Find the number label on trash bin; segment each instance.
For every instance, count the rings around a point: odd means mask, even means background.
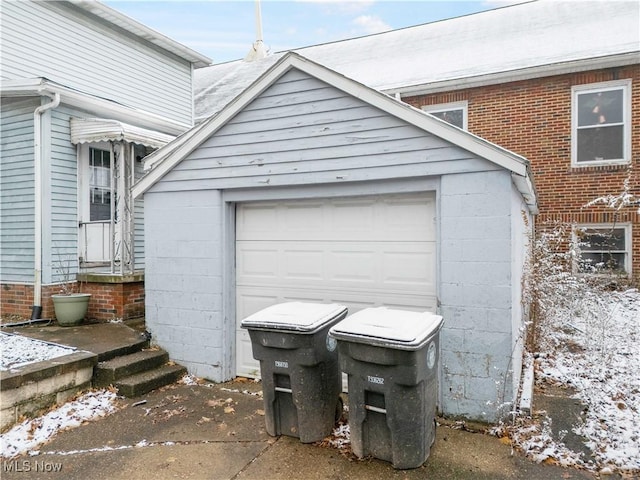
[[[384,378],[373,376],[367,376],[367,379],[369,383],[372,383],[382,385],[384,384]]]
[[[275,360],[275,367],[282,368],[288,368],[288,361],[281,361]]]

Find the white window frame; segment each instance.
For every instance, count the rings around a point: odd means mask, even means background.
[[[434,113],[438,113],[455,110],[462,110],[463,116],[463,124],[462,129],[466,131],[468,128],[468,101],[458,101],[460,102],[443,103],[445,104],[428,105],[422,106],[421,109],[426,112],[431,114]]]
[[[571,163],[574,168],[604,165],[617,165],[630,163],[631,157],[631,79],[572,86],[571,113]],[[578,137],[577,133],[578,129],[578,96],[581,94],[619,89],[623,90],[623,158],[619,159],[604,160],[582,161],[577,160]]]
[[[580,224],[576,226],[576,230],[601,230],[624,229],[624,242],[625,240],[624,249],[625,260],[624,263],[624,276],[631,277],[632,273],[632,228],[631,223],[625,223],[614,223]],[[614,272],[590,273],[591,272],[579,272],[577,263],[575,266],[576,271],[583,275],[598,275],[602,276],[619,275]],[[574,241],[578,241],[578,236],[576,231],[574,231]]]

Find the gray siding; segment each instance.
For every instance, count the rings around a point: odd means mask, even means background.
[[[144,269],[145,265],[144,253],[145,249],[144,238],[144,200],[143,196],[141,196],[134,200],[134,234],[135,232],[134,246],[135,266],[136,270]],[[144,165],[143,160],[139,162],[135,160],[134,167],[134,173],[136,181],[142,177],[144,173]]]
[[[192,120],[192,99],[191,66],[188,62],[113,27],[94,17],[89,17],[79,10],[54,2],[11,1],[2,3],[2,19],[0,39],[2,46],[1,74],[3,79],[17,79],[43,77],[84,92],[111,99],[123,104],[148,111],[181,122],[190,124]]]
[[[46,222],[51,222],[45,230],[43,241],[45,247],[43,253],[44,264],[52,268],[43,268],[43,281],[46,283],[64,280],[60,271],[61,262],[71,262],[73,279],[77,271],[78,253],[78,170],[77,148],[70,143],[70,117],[79,113],[64,107],[59,107],[51,113],[50,127],[51,157],[50,162],[45,162],[45,166],[48,170],[44,177],[50,179],[50,183],[45,187],[45,209],[42,215]],[[52,248],[45,248],[48,244]]]
[[[34,99],[21,100],[2,102],[0,125],[1,136],[0,153],[0,240],[1,262],[0,267],[2,282],[33,282],[34,262],[34,202],[33,111],[38,105]]]
[[[389,115],[316,79],[296,70],[287,73],[232,119],[164,177],[163,181],[154,187],[154,191],[191,190],[203,188],[228,188],[301,184],[325,182],[368,180],[437,175],[446,173],[484,170],[496,167],[464,150]]]

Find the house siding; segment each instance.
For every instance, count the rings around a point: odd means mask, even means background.
[[[0,35],[2,46],[1,76],[3,80],[43,77],[66,86],[97,96],[111,99],[122,104],[157,114],[176,121],[188,124],[192,123],[192,100],[191,65],[186,61],[141,40],[77,9],[58,2],[3,2]]]
[[[630,165],[571,167],[571,107],[573,86],[617,80],[631,79],[631,146],[632,188],[637,196],[637,187],[640,183],[640,64],[625,67],[554,76],[429,95],[402,98],[406,102],[417,107],[462,101],[468,101],[468,130],[473,133],[525,157],[530,161],[537,189],[540,213],[536,221],[537,226],[542,227],[549,222],[558,221],[583,224],[594,223],[632,223],[633,273],[636,281],[640,281],[640,218],[637,207],[614,212],[602,206],[583,208],[590,201],[602,195],[620,193]]]
[[[0,149],[0,251],[2,251],[0,268],[3,282],[32,282],[34,274],[34,186],[34,160],[33,141],[34,137],[33,112],[39,104],[34,98],[2,102],[0,124],[2,135]]]
[[[134,254],[136,270],[140,270],[145,268],[145,253],[144,230],[144,196],[134,199]],[[136,181],[140,179],[144,174],[144,165],[143,160],[139,161],[136,160],[134,164],[134,176]]]
[[[43,268],[43,283],[48,283],[64,281],[64,275],[61,268],[64,263],[70,262],[70,273],[73,280],[77,271],[78,245],[78,161],[76,147],[70,143],[70,118],[78,112],[63,107],[59,107],[51,112],[50,129],[51,135],[47,137],[51,144],[51,160],[45,163],[45,178],[51,179],[45,186],[45,198],[43,216],[45,222],[50,222],[44,233],[43,243],[52,247],[43,251],[43,257],[44,265],[50,268]]]
[[[392,117],[358,99],[301,72],[293,70],[287,73],[193,152],[165,176],[156,191],[199,189],[205,185],[209,188],[226,188],[304,184],[312,182],[333,182],[382,179],[437,175],[453,171],[465,172],[498,167],[398,119]]]

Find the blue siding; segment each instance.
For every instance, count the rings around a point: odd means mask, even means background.
[[[3,101],[1,110],[0,127],[2,133],[0,149],[0,252],[0,280],[4,282],[32,282],[34,269],[34,174],[33,151],[33,112],[38,103],[33,99],[14,101]]]
[[[136,270],[144,269],[145,265],[145,254],[144,231],[144,199],[141,195],[139,198],[134,200],[134,227],[135,237],[134,244],[135,266]],[[144,173],[144,165],[143,161],[135,161],[134,168],[135,182],[142,177]]]
[[[237,188],[268,185],[272,186],[336,181],[347,178],[351,181],[396,178],[419,175],[423,176],[491,169],[498,167],[461,148],[405,122],[298,70],[292,70],[284,75],[180,163],[153,187],[153,191],[194,190],[202,188]]]
[[[78,186],[77,182],[78,174],[78,163],[76,147],[70,143],[70,117],[78,113],[63,107],[59,107],[53,111],[50,122],[51,162],[47,165],[50,182],[47,191],[48,200],[44,204],[50,206],[44,215],[45,220],[50,222],[43,241],[45,245],[43,256],[46,265],[50,265],[51,269],[43,269],[43,279],[45,283],[63,281],[60,271],[60,262],[71,261],[72,268],[70,273],[75,274],[77,270],[78,254]]]
[[[11,1],[2,3],[2,26],[0,33],[2,52],[0,73],[3,79],[18,79],[43,77],[87,93],[114,100],[119,103],[154,113],[179,122],[191,124],[192,120],[192,84],[190,63],[107,25],[102,21],[62,2]]]

